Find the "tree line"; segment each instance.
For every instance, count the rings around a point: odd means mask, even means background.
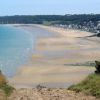
[[[51,24],[83,24],[83,22],[87,22],[91,21],[95,23],[96,24],[99,20],[100,22],[100,14],[78,14],[80,15],[76,14],[72,15],[67,14],[65,15],[22,15],[8,16],[1,16],[0,19],[0,24],[44,24],[45,22],[49,22]]]

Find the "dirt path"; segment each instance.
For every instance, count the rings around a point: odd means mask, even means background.
[[[98,100],[96,98],[91,96],[87,96],[81,93],[75,93],[75,92],[64,89],[53,89],[41,88],[43,89],[39,88],[38,89],[36,88],[32,89],[19,89],[15,91],[14,92],[9,98],[9,100]]]

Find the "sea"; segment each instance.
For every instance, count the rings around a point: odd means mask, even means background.
[[[34,36],[30,33],[18,28],[14,27],[10,25],[0,25],[0,70],[2,70],[2,71],[6,76],[10,77],[14,75],[20,66],[22,66],[22,65],[27,63],[29,59],[30,55],[31,56],[34,46],[33,43],[34,45]]]

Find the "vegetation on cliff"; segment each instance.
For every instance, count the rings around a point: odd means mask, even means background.
[[[80,83],[76,85],[74,85],[68,88],[71,90],[73,90],[77,92],[84,92],[84,93],[92,95],[100,98],[100,62],[96,61],[95,60],[96,66],[95,65],[96,69],[95,73],[88,76],[85,80]]]
[[[9,96],[12,92],[14,88],[8,84],[6,77],[3,75],[1,71],[0,72],[0,90],[3,90],[6,95]]]

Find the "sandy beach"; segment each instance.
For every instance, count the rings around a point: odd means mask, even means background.
[[[48,87],[67,87],[73,84],[76,84],[81,81],[89,75],[89,74],[94,72],[95,68],[93,67],[89,67],[86,63],[95,61],[96,60],[100,60],[100,51],[99,53],[100,47],[100,39],[96,37],[88,37],[86,36],[90,36],[92,33],[80,31],[78,30],[72,30],[59,28],[47,26],[37,25],[16,25],[17,27],[34,34],[34,27],[46,30],[46,32],[55,33],[55,35],[40,37],[38,39],[36,43],[36,47],[34,49],[35,52],[30,59],[29,63],[23,66],[17,71],[16,75],[9,79],[10,83],[15,87],[17,88],[24,87],[26,88],[27,87],[29,88],[34,87],[39,84]]]

